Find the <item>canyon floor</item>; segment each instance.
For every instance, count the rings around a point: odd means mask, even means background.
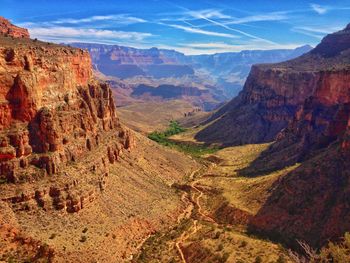
[[[156,130],[161,131],[166,129],[170,121],[175,119],[180,121],[183,126],[191,126],[207,118],[210,114],[209,112],[199,111],[190,103],[182,100],[171,100],[163,102],[149,101],[134,103],[120,107],[118,107],[118,115],[122,121],[134,130],[142,133],[147,134]]]
[[[173,184],[171,188],[175,189],[184,204],[185,209],[177,218],[176,223],[169,230],[155,232],[140,247],[139,253],[134,256],[133,262],[181,262],[186,263],[207,262],[292,262],[289,258],[286,250],[283,246],[250,234],[247,228],[248,220],[258,212],[271,192],[272,185],[276,180],[280,180],[284,175],[297,167],[298,165],[268,174],[251,177],[243,177],[239,175],[239,170],[248,166],[253,161],[270,145],[268,143],[224,148],[213,154],[204,155],[196,160],[202,165],[186,177],[184,182]],[[179,142],[196,141],[192,138],[193,130],[188,130],[187,132],[176,135],[170,138]]]

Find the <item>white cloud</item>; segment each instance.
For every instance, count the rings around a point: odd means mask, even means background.
[[[245,50],[261,50],[284,49],[294,49],[303,45],[305,43],[299,43],[277,44],[272,44],[268,43],[258,40],[249,40],[251,41],[234,44],[228,44],[220,42],[197,43],[185,44],[180,44],[176,46],[158,46],[158,48],[173,49],[188,55],[212,54],[228,52],[239,52]]]
[[[51,22],[54,24],[66,24],[64,23],[73,24],[90,23],[94,22],[109,21],[114,22],[118,24],[129,25],[127,24],[142,23],[148,22],[147,21],[141,18],[130,16],[126,14],[119,14],[117,15],[111,15],[97,16],[93,16],[85,18],[77,19],[69,18],[61,19]]]
[[[322,6],[318,4],[310,4],[310,7],[317,13],[323,15],[321,14],[325,14],[328,10],[328,8],[324,6]]]
[[[241,30],[235,29],[228,26],[223,23],[207,18],[202,17],[204,18],[203,19],[213,24],[234,32],[239,33],[245,36],[253,39],[258,40],[271,44],[275,44],[275,43],[269,40],[253,35],[248,33]]]
[[[185,15],[188,15],[195,18],[200,19],[204,17],[205,18],[210,18],[225,19],[229,19],[232,17],[222,13],[220,10],[212,9],[208,9],[204,10],[190,11],[185,12]]]
[[[333,33],[342,29],[342,26],[331,26],[327,27],[321,26],[316,27],[306,26],[302,26],[300,27],[295,27],[296,29],[300,29],[302,30],[316,33],[327,34]]]
[[[126,40],[141,41],[146,38],[153,35],[149,33],[132,32],[118,31],[108,30],[86,29],[67,27],[50,27],[46,28],[40,27],[35,27],[31,26],[33,27],[29,27],[29,32],[33,38],[37,38],[42,40],[64,42],[68,40],[70,42],[75,41],[79,41],[84,39],[88,39],[92,41],[96,40],[103,41],[103,40],[110,41]]]
[[[163,24],[161,25],[166,25],[175,28],[180,29],[186,32],[191,33],[200,34],[204,35],[220,37],[231,38],[238,38],[238,36],[230,34],[217,32],[204,30],[192,27],[185,26],[172,24]]]
[[[297,27],[293,27],[291,30],[291,31],[303,34],[309,36],[319,39],[322,39],[324,36],[328,34],[333,33],[342,29],[342,26],[316,26],[301,26]]]
[[[284,12],[273,12],[275,13],[262,14],[258,15],[248,16],[240,18],[233,18],[232,21],[227,22],[223,23],[227,25],[234,24],[238,24],[254,22],[267,21],[279,21],[288,19],[288,17],[286,13]]]

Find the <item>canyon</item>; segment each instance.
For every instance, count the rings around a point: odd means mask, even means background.
[[[4,18],[0,18],[0,260],[7,262],[213,262],[293,262],[293,253],[300,252],[300,241],[317,250],[331,241],[338,242],[349,231],[350,121],[350,26],[327,36],[312,50],[307,46],[287,51],[245,51],[240,53],[208,55],[188,57],[178,52],[153,48],[148,50],[93,44],[60,45],[31,39],[27,30],[13,25]],[[223,76],[229,76],[235,66],[244,73],[258,57],[266,62],[266,56],[274,61],[283,58],[286,62],[253,65],[242,91],[230,101],[212,112],[203,112],[203,104],[214,110],[213,105],[227,95],[223,88],[213,92],[211,84],[191,83],[197,71],[224,72],[213,83]],[[168,128],[163,120],[172,120]],[[118,97],[124,106],[118,108]],[[237,65],[230,66],[234,57]],[[241,63],[237,56],[245,59]],[[108,76],[115,73],[123,75]]]
[[[73,43],[70,45],[85,49],[90,52],[95,70],[108,77],[116,77],[131,85],[132,88],[142,85],[149,85],[157,89],[163,85],[174,85],[173,89],[186,87],[189,89],[196,89],[198,93],[203,90],[211,95],[200,99],[217,105],[233,97],[240,91],[249,72],[251,65],[262,62],[267,63],[283,61],[297,57],[310,50],[311,46],[304,46],[288,50],[249,50],[240,52],[222,53],[211,55],[188,55],[172,50],[154,48],[146,49],[142,49],[113,45],[107,45],[87,43]],[[197,96],[192,95],[195,106],[201,106],[206,110],[211,110],[216,107],[207,107],[199,104]]]

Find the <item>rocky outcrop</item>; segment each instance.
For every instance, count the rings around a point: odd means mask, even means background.
[[[7,36],[18,38],[28,38],[30,37],[29,33],[27,29],[18,27],[12,24],[6,19],[0,16],[0,34]]]
[[[80,49],[66,47],[23,38],[11,38],[0,36],[0,110],[0,179],[2,183],[26,185],[26,190],[21,193],[16,193],[9,187],[3,187],[1,199],[14,205],[14,209],[27,209],[34,203],[43,208],[63,209],[69,212],[77,212],[94,199],[97,192],[102,191],[108,175],[108,166],[118,160],[123,151],[131,149],[134,145],[132,134],[121,126],[116,114],[112,92],[107,84],[95,81],[92,77],[92,70],[90,57],[88,53]],[[47,177],[58,176],[54,184],[46,182]],[[85,181],[93,182],[91,187],[86,187]],[[39,189],[35,182],[44,181]],[[85,173],[83,177],[77,175]]]

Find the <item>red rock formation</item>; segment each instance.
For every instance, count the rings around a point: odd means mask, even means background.
[[[18,27],[12,24],[6,19],[0,16],[0,34],[17,38],[30,38],[28,30],[23,28]]]
[[[115,106],[112,93],[107,84],[95,81],[92,77],[91,61],[88,52],[79,49],[66,47],[23,38],[19,39],[0,36],[0,159],[0,179],[9,183],[17,183],[34,182],[49,176],[58,176],[57,184],[53,185],[43,185],[41,190],[34,185],[24,193],[15,195],[12,191],[5,193],[3,200],[11,203],[18,209],[28,209],[28,202],[35,202],[44,208],[64,209],[70,212],[77,212],[94,199],[96,192],[101,190],[105,182],[105,177],[108,173],[108,164],[116,161],[123,151],[131,149],[135,144],[132,135],[129,131],[122,128],[116,115]],[[84,172],[86,177],[91,176],[96,183],[96,187],[72,192],[72,188],[80,188],[77,178],[84,181],[75,172],[67,177],[73,167],[81,165],[79,172]],[[60,176],[66,177],[60,182]]]

